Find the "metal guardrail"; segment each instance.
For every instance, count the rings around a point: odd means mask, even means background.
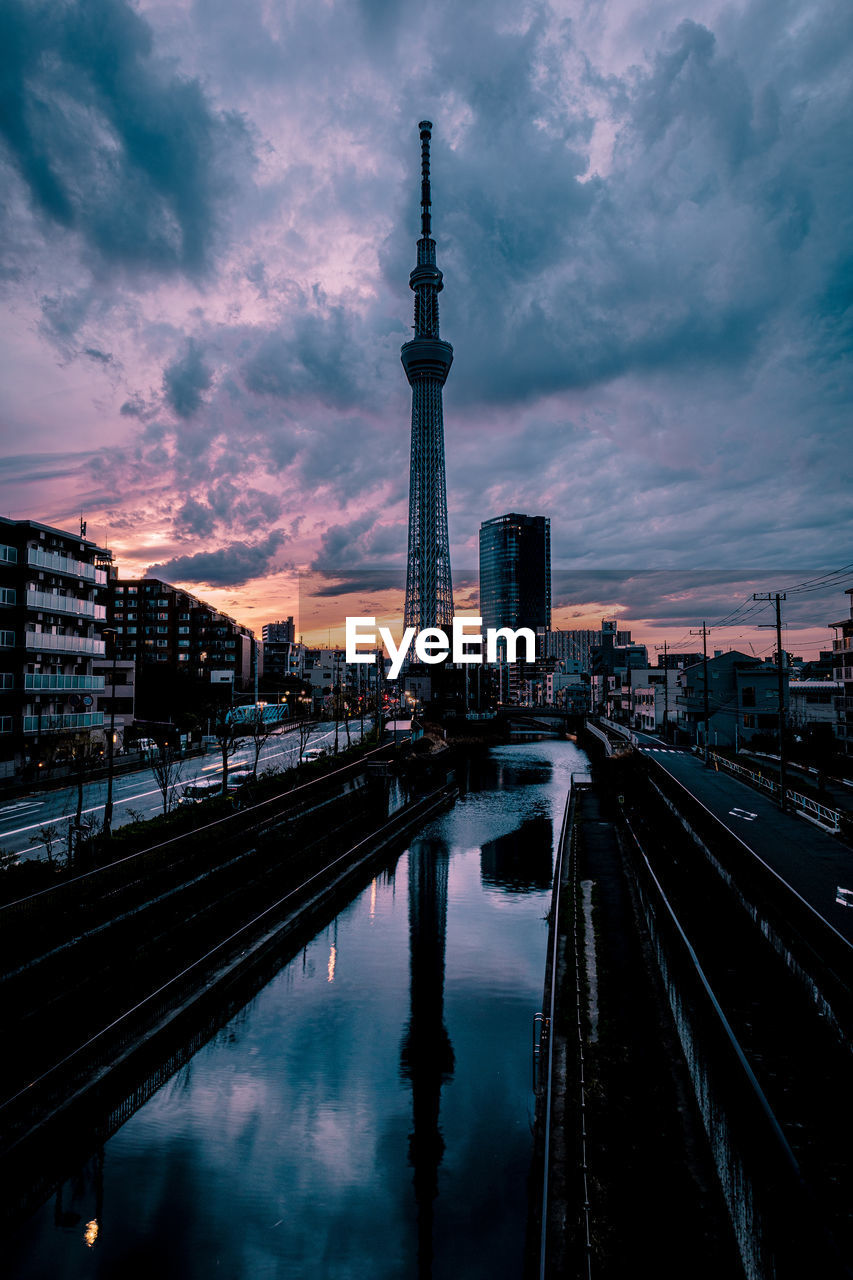
[[[813,816],[816,820],[833,832],[839,832],[841,825],[841,812],[830,808],[809,797],[790,789],[786,789],[785,798],[793,807]],[[779,783],[754,770],[750,769],[712,751],[709,758],[714,761],[716,767],[721,767],[735,775],[746,778],[749,782],[765,790],[776,799],[779,794]]]
[[[560,902],[564,863],[568,853],[569,867],[567,888],[572,896],[572,928],[575,989],[578,1001],[580,989],[580,967],[577,927],[577,866],[574,819],[576,797],[580,786],[591,786],[591,776],[572,773],[564,811],[557,853],[552,904],[552,921],[553,935],[549,958],[550,976],[549,1006],[547,1015],[539,1014],[540,1044],[534,1059],[538,1078],[544,1050],[546,1060],[544,1085],[545,1095],[544,1141],[539,1262],[539,1278],[543,1280],[547,1277],[548,1249],[548,1202],[550,1186],[550,1141],[554,1064],[554,1050],[560,927]],[[583,1033],[581,1009],[577,1003],[578,1074],[581,1114],[581,1171],[582,1175],[585,1265],[587,1279],[591,1278],[592,1250],[590,1206],[586,1139],[586,1092]]]
[[[603,743],[605,750],[605,754],[609,757],[612,753],[612,745],[607,735],[590,721],[585,719],[584,726],[587,732]]]
[[[629,726],[621,723],[612,721],[605,717],[599,717],[601,725],[612,732],[627,739],[632,745],[636,745],[636,736],[632,731]]]
[[[256,831],[267,823],[281,819],[280,807],[285,800],[289,809],[290,802],[307,790],[359,767],[370,758],[393,749],[389,744],[383,744],[346,764],[299,785],[199,827],[188,830],[150,847],[138,851],[28,896],[0,906],[0,922],[22,913],[68,899],[71,907],[74,895],[72,891],[99,885],[109,888],[112,883],[126,879],[127,874],[164,860],[172,853],[180,851],[182,845],[196,840],[201,836],[219,840],[233,832]]]

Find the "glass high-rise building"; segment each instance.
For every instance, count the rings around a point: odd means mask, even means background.
[[[510,513],[484,522],[480,527],[479,544],[479,570],[480,610],[485,628],[510,627],[514,630],[523,627],[551,630],[551,585],[550,518]]]

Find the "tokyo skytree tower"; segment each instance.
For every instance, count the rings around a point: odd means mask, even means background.
[[[404,624],[419,630],[430,627],[451,628],[453,605],[448,531],[444,449],[442,390],[453,360],[452,345],[440,339],[438,295],[443,287],[442,273],[436,266],[435,241],[431,238],[430,145],[432,123],[424,120],[419,125],[422,155],[421,211],[421,237],[417,243],[417,263],[408,280],[415,295],[414,316],[414,338],[402,346],[401,359],[412,390],[412,418],[407,575]]]

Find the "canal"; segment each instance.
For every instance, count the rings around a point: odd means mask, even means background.
[[[37,1280],[93,1277],[258,1280],[311,1277],[375,1280],[385,1277],[520,1277],[522,1267],[532,1135],[531,1046],[533,1017],[541,1005],[553,858],[571,773],[585,770],[586,757],[572,743],[553,740],[499,746],[471,763],[455,808],[435,820],[111,1137],[6,1243],[11,1276]]]

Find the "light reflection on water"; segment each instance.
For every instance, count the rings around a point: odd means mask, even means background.
[[[63,1280],[67,1277],[252,1278],[517,1277],[521,1270],[531,1138],[530,1046],[532,1017],[541,1005],[552,856],[571,772],[584,769],[585,757],[569,743],[550,741],[502,746],[474,765],[458,806],[429,825],[390,872],[383,873],[137,1112],[11,1243],[12,1275]]]

